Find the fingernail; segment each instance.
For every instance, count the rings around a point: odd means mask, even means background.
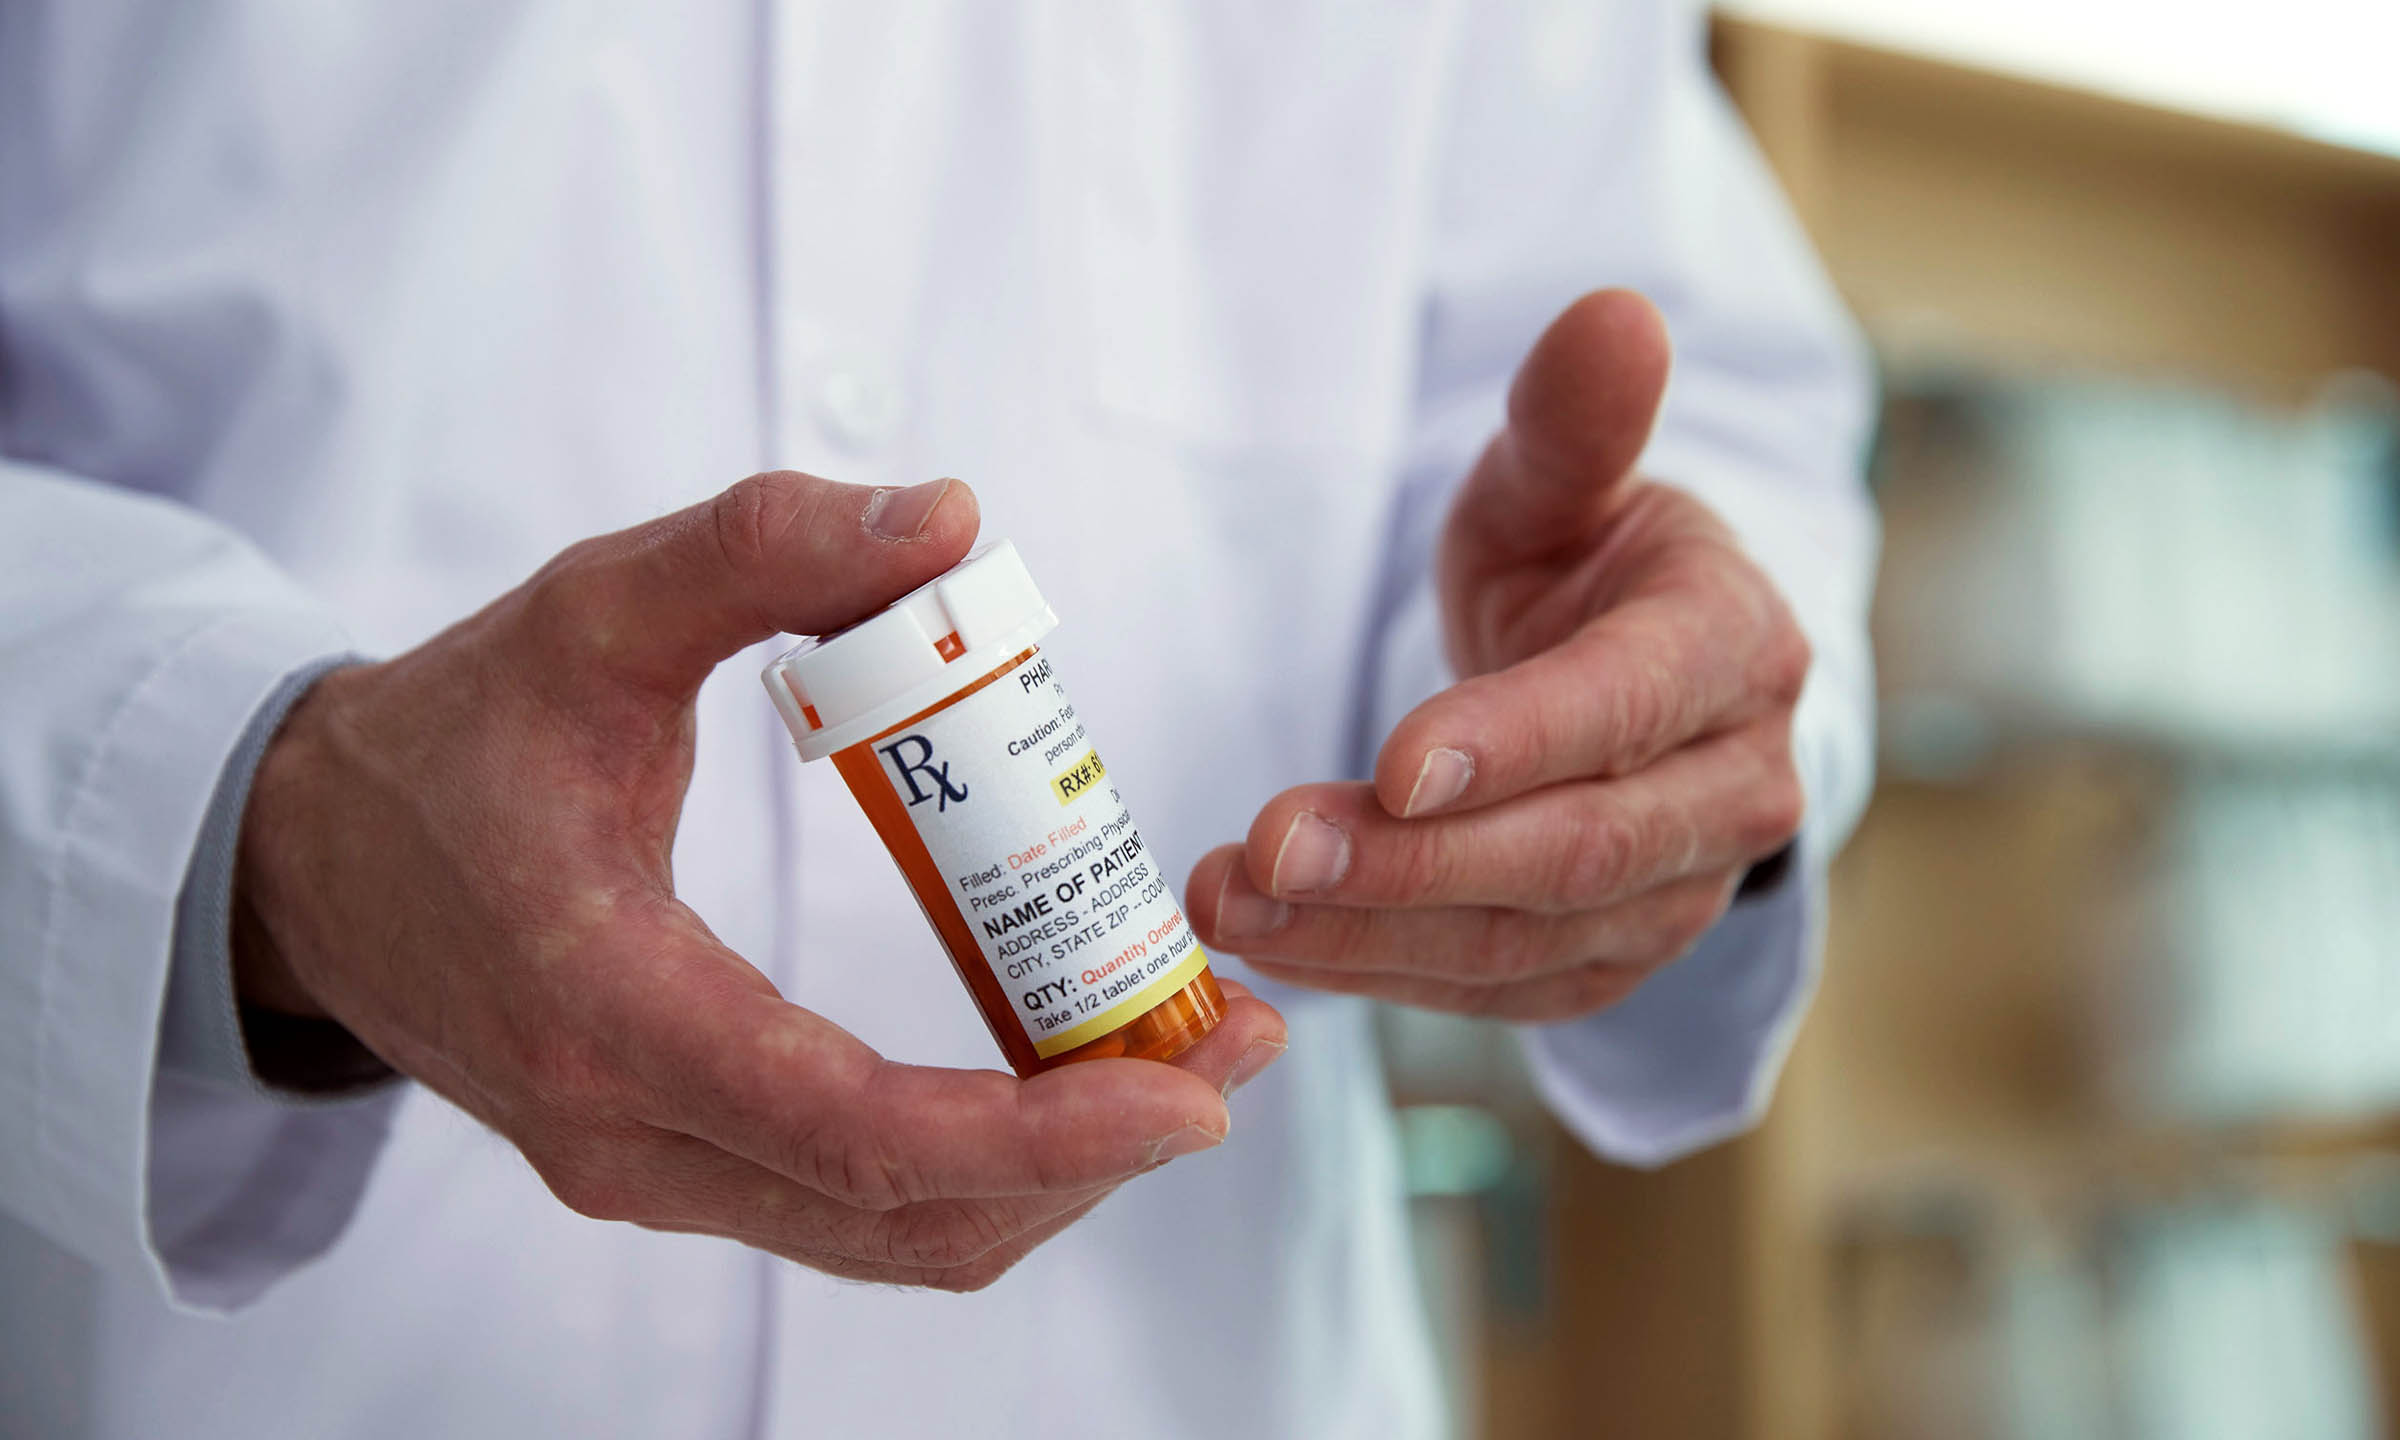
[[[1351,846],[1347,833],[1313,812],[1303,810],[1294,817],[1280,846],[1273,871],[1272,888],[1277,894],[1303,894],[1326,890],[1338,883],[1350,866]]]
[[[1228,1097],[1254,1079],[1285,1052],[1287,1045],[1273,1041],[1259,1040],[1252,1043],[1243,1053],[1226,1081],[1223,1093]]]
[[[1439,809],[1454,801],[1464,792],[1474,773],[1474,762],[1470,755],[1458,749],[1437,747],[1427,751],[1403,810],[1403,818],[1412,817]]]
[[[1224,1136],[1210,1131],[1197,1123],[1185,1127],[1159,1141],[1152,1151],[1151,1163],[1155,1165],[1221,1144]]]
[[[1220,939],[1238,939],[1262,936],[1281,928],[1289,920],[1291,908],[1287,903],[1259,893],[1246,883],[1236,887],[1235,877],[1239,866],[1229,867],[1221,885],[1215,911],[1215,929]]]
[[[876,538],[888,540],[909,540],[919,536],[954,482],[949,479],[938,479],[905,488],[879,488],[868,502],[862,516],[866,530]]]

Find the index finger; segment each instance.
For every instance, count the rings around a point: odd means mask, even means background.
[[[1587,621],[1560,643],[1497,671],[1467,678],[1421,703],[1395,726],[1379,753],[1374,776],[1375,796],[1388,813],[1405,819],[1488,806],[1564,780],[1628,775],[1690,741],[1737,725],[1796,698],[1808,666],[1807,646],[1795,627],[1762,618],[1760,606],[1728,586],[1691,585],[1642,593]],[[1767,615],[1780,616],[1780,600],[1769,595]]]
[[[748,987],[737,987],[712,1007],[684,1007],[685,1033],[670,1044],[668,1066],[654,1081],[663,1112],[653,1122],[700,1137],[847,1204],[879,1210],[936,1198],[983,1198],[1076,1190],[1124,1178],[1163,1160],[1222,1142],[1230,1125],[1221,1088],[1252,1044],[1282,1042],[1282,1019],[1252,996],[1229,997],[1228,1012],[1189,1068],[1134,1060],[1091,1060],[1023,1080],[999,1071],[947,1069],[890,1062],[821,1016]]]
[[[1472,538],[1471,552],[1501,563],[1577,548],[1607,521],[1618,488],[1631,476],[1653,429],[1670,368],[1672,351],[1663,316],[1643,295],[1612,288],[1584,295],[1560,314],[1536,341],[1510,384],[1506,426],[1464,482],[1454,515]]]

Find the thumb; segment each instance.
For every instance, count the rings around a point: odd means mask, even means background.
[[[680,697],[695,691],[718,662],[776,633],[822,634],[858,620],[941,574],[962,559],[977,534],[980,510],[969,486],[946,478],[898,490],[847,485],[791,471],[752,476],[708,501],[649,523],[582,543],[563,553],[530,582],[542,628],[565,652],[624,682]]]
[[[1485,454],[1459,496],[1458,521],[1500,558],[1549,552],[1584,540],[1610,513],[1616,490],[1631,474],[1649,438],[1668,376],[1671,350],[1663,319],[1645,297],[1617,288],[1587,294],[1565,310],[1538,339],[1517,372],[1508,399],[1506,427]]]

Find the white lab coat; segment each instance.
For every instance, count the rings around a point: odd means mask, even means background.
[[[1698,17],[1672,4],[1292,3],[599,4],[550,0],[328,6],[267,0],[17,0],[0,6],[0,1258],[0,1432],[99,1436],[1420,1435],[1438,1428],[1385,1103],[1362,1005],[1263,985],[1291,1019],[1289,1057],[1237,1100],[1231,1142],[1136,1183],[986,1292],[966,1297],[851,1286],[718,1242],[584,1220],[559,1205],[510,1147],[419,1088],[313,1107],[185,1080],[157,1063],[175,901],[210,794],[246,720],[284,674],[330,653],[402,649],[513,584],[570,540],[658,515],[772,465],[876,484],[965,475],[1064,617],[1050,649],[1154,845],[1177,875],[1285,784],[1356,773],[1398,708],[1441,683],[1421,554],[1527,343],[1580,290],[1638,285],[1666,310],[1682,352],[1651,466],[1716,503],[1785,586],[1817,649],[1799,748],[1812,799],[1802,871],[1613,1013],[1527,1034],[1539,1079],[1566,1122],[1604,1152],[1650,1162],[1726,1134],[1755,1115],[1809,986],[1822,865],[1864,796],[1869,744],[1863,617],[1874,531],[1856,476],[1864,393],[1852,336],[1703,68]],[[765,650],[727,664],[703,694],[698,765],[675,857],[684,897],[791,997],[913,1061],[992,1065],[990,1041],[857,811],[825,767],[799,767],[753,679]]]

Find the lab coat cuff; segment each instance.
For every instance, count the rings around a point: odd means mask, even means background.
[[[362,1196],[398,1099],[385,1084],[317,1086],[296,1090],[267,1082],[254,1062],[237,1006],[230,949],[231,898],[242,817],[257,767],[289,712],[319,678],[363,659],[346,653],[314,658],[283,675],[254,709],[219,774],[178,895],[171,965],[150,1109],[147,1216],[151,1245],[165,1267],[170,1297],[182,1307],[207,1312],[229,1312],[255,1299],[290,1270],[324,1252],[346,1227]],[[373,1062],[379,1081],[393,1073]]]
[[[1804,844],[1782,881],[1736,903],[1691,952],[1661,970],[1618,1006],[1578,1020],[1524,1028],[1519,1032],[1537,1090],[1562,1122],[1596,1153],[1620,1163],[1656,1167],[1743,1132],[1762,1119],[1817,980],[1826,888],[1823,868]]]
[[[218,1314],[235,1312],[329,1249],[347,1228],[362,1199],[406,1089],[396,1085],[294,1103],[259,1089],[240,1090],[164,1071],[156,1077],[152,1097],[148,1221],[151,1243],[165,1270],[169,1298],[182,1310]]]
[[[39,965],[30,1157],[42,1183],[25,1215],[58,1242],[112,1270],[160,1274],[167,1268],[151,1226],[150,1200],[174,1178],[153,1171],[153,1102],[176,905],[195,838],[227,756],[264,698],[293,669],[343,647],[337,630],[306,608],[265,606],[220,612],[157,638],[156,659],[136,673],[92,734],[59,838],[60,869],[49,885],[47,943]]]

